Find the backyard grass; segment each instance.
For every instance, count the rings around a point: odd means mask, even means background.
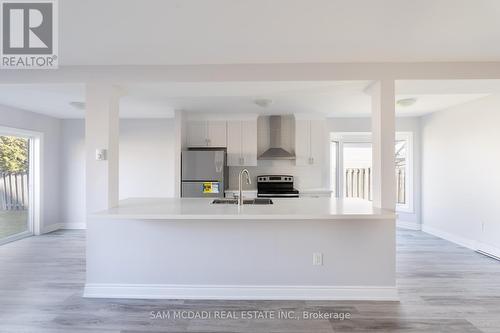
[[[9,236],[14,235],[27,230],[28,210],[20,210],[8,211],[0,210],[0,240],[5,237]]]

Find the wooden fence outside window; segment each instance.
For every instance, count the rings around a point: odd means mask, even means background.
[[[29,203],[29,190],[28,173],[0,173],[0,210],[24,210],[28,209]]]

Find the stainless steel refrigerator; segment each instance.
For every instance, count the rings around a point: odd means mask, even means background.
[[[205,150],[191,150],[183,151],[181,156],[182,158],[181,164],[182,168],[181,175],[181,197],[224,197],[224,192],[227,188],[228,184],[228,172],[226,150],[215,150],[207,149]]]

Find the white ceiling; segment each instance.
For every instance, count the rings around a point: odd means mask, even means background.
[[[70,105],[71,102],[85,102],[85,86],[82,84],[30,84],[26,85],[16,84],[12,85],[0,85],[0,104],[18,108],[58,118],[65,118],[67,119],[84,117],[84,111],[76,108]],[[173,110],[165,102],[158,97],[152,96],[148,98],[144,98],[139,95],[131,95],[122,99],[120,105],[120,116],[124,118],[164,118],[173,116]]]
[[[296,82],[235,82],[213,83],[164,83],[130,84],[123,87],[128,94],[121,99],[120,114],[122,118],[172,118],[174,110],[184,110],[192,112],[231,113],[237,112],[267,114],[312,113],[322,114],[331,117],[347,117],[368,116],[370,112],[370,97],[365,92],[366,87],[370,85],[369,81],[332,81]],[[500,93],[500,80],[458,80],[456,81],[398,81],[396,87],[397,99],[408,98],[416,98],[417,102],[409,107],[396,107],[398,116],[418,116],[463,103],[495,93]],[[84,118],[84,111],[71,107],[70,102],[83,102],[85,98],[85,86],[78,84],[36,84],[32,85],[0,85],[0,104],[11,106],[60,118]],[[271,99],[273,103],[266,108],[258,107],[253,101],[261,98]]]
[[[144,97],[161,95],[173,109],[187,110],[193,112],[203,112],[220,113],[233,112],[271,114],[309,113],[330,114],[341,111],[348,114],[355,113],[367,103],[369,108],[370,98],[363,91],[371,83],[367,81],[341,81],[333,82],[329,81],[299,82],[287,81],[289,82],[235,82],[213,83],[174,83],[134,85],[128,86],[127,90]],[[265,108],[260,107],[255,104],[255,99],[272,99],[272,104]]]
[[[137,0],[133,1],[113,0],[59,0],[60,32],[60,65],[132,65],[189,64],[270,63],[352,62],[472,61],[500,61],[500,0],[376,0],[250,0]]]

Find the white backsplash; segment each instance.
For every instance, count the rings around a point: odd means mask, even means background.
[[[294,176],[294,187],[300,190],[303,189],[320,188],[325,187],[322,180],[322,168],[319,166],[296,166],[295,161],[283,160],[258,160],[258,166],[246,167],[249,171],[252,179],[252,184],[248,185],[244,185],[244,189],[256,189],[257,185],[256,178],[259,175],[290,175]],[[238,177],[239,173],[243,167],[229,167],[229,189],[238,189]]]

